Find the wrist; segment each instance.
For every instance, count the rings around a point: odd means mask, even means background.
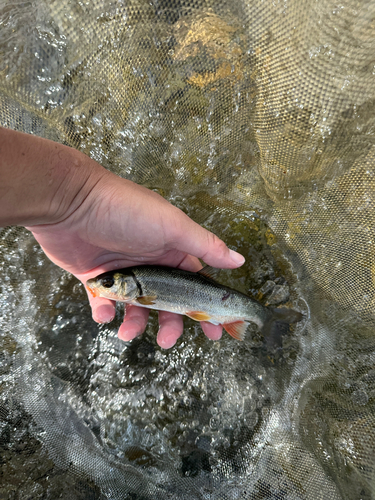
[[[18,132],[0,127],[0,226],[13,225],[33,226],[43,224],[52,224],[64,219],[79,206],[91,190],[93,186],[107,171],[97,163],[78,151],[66,146],[35,136]]]
[[[55,224],[67,219],[81,207],[94,189],[104,177],[112,174],[99,164],[82,153],[70,147],[63,147],[59,152],[58,159],[54,165],[52,176],[53,176],[54,188],[49,194],[50,196],[48,204],[41,217],[41,220],[35,225],[46,224]]]

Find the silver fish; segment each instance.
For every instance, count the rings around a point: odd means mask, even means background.
[[[144,265],[107,272],[87,281],[86,286],[93,296],[98,296],[151,309],[167,311],[187,316],[197,321],[206,321],[216,325],[221,325],[233,337],[238,340],[243,340],[249,322],[254,323],[266,334],[275,322],[288,323],[296,323],[302,319],[302,313],[286,308],[272,308],[264,306],[250,297],[238,291],[218,283],[214,278],[219,271],[208,266],[197,272],[191,272],[179,269],[160,266]]]

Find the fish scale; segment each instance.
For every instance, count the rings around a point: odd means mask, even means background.
[[[294,323],[302,319],[301,313],[287,308],[275,309],[264,306],[250,297],[236,290],[219,283],[213,278],[219,271],[207,266],[197,272],[192,272],[169,267],[145,265],[107,272],[87,281],[86,287],[94,295],[151,309],[166,311],[185,315],[197,321],[206,321],[217,325],[221,324],[229,334],[239,340],[243,340],[245,332],[249,322],[255,323],[265,333],[276,321],[284,323]]]

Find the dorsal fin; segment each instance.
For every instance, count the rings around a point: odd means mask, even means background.
[[[214,268],[208,265],[207,265],[197,272],[197,273],[202,275],[213,280],[216,280],[221,270],[217,268]]]

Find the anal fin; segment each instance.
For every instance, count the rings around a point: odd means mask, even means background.
[[[222,325],[223,327],[227,332],[227,333],[237,340],[243,341],[245,333],[247,328],[249,324],[248,322],[242,320],[238,320],[230,323],[226,323]]]

